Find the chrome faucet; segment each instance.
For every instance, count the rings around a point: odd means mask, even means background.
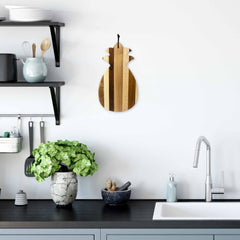
[[[211,147],[209,142],[206,137],[202,136],[200,136],[197,141],[195,152],[194,162],[193,163],[193,167],[196,168],[198,167],[199,158],[201,143],[203,142],[205,143],[207,152],[206,157],[206,172],[205,191],[205,198],[206,202],[210,202],[212,199],[212,194],[224,194],[224,187],[218,188],[213,188],[212,186],[211,167]],[[223,186],[223,178],[223,174],[222,177],[222,184]]]

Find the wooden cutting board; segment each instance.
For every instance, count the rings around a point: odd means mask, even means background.
[[[133,57],[128,55],[131,49],[127,48],[124,48],[122,44],[118,42],[115,44],[114,48],[109,48],[106,50],[110,55],[102,58],[109,63],[110,67],[107,69],[102,78],[99,87],[99,100],[101,104],[105,109],[116,112],[120,112],[125,111],[133,107],[137,100],[137,86],[136,81],[133,75],[127,66],[130,61],[134,59]]]

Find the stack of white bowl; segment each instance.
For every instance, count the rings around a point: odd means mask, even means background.
[[[9,20],[12,21],[27,22],[46,21],[51,21],[52,19],[52,12],[49,10],[42,9],[38,8],[34,8],[23,6],[13,6],[7,5],[6,8],[9,9]]]

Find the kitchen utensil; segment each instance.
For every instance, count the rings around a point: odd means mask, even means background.
[[[34,42],[32,45],[33,58],[37,57],[36,56],[36,44]]]
[[[128,188],[131,184],[131,182],[127,181],[129,182],[127,182],[123,185],[116,190],[118,191],[123,191],[128,189]]]
[[[4,6],[9,10],[9,20],[12,21],[30,22],[39,21],[50,21],[52,18],[52,11],[38,8],[34,8],[23,6],[14,6],[6,5],[8,6]]]
[[[128,56],[129,52],[131,52],[131,49],[122,47],[124,46],[119,43],[119,34],[118,37],[118,41],[113,48],[109,48],[106,50],[110,55],[103,58],[106,61],[111,65],[106,71],[102,77],[99,87],[99,100],[101,104],[105,109],[116,112],[120,112],[125,111],[133,107],[137,100],[137,86],[136,81],[132,73],[127,66],[130,61],[134,59],[132,56]]]
[[[123,191],[118,191],[118,188],[117,191],[109,191],[106,189],[102,189],[101,194],[103,199],[106,204],[113,206],[121,205],[127,203],[127,202],[130,198],[131,193],[131,189],[130,189]]]
[[[1,53],[0,56],[0,82],[16,82],[17,80],[17,59],[15,54],[5,54]]]
[[[17,132],[19,138],[21,135],[21,117],[19,114],[18,118],[17,127]]]
[[[47,67],[45,63],[43,58],[27,58],[25,63],[22,59],[22,63],[24,64],[23,70],[23,74],[24,78],[27,82],[42,82],[46,79],[47,73]]]
[[[48,49],[50,48],[51,44],[51,40],[47,38],[45,39],[41,42],[41,43],[40,47],[42,52],[41,53],[41,58],[43,58],[43,56]]]
[[[30,156],[26,159],[24,169],[25,175],[28,177],[34,177],[34,174],[30,173],[27,173],[27,171],[32,163],[33,163],[35,159],[34,158],[33,153],[32,155],[33,147],[33,121],[29,121],[28,126],[29,124],[29,136],[30,152]]]
[[[15,205],[19,206],[23,206],[28,204],[27,197],[26,193],[22,190],[20,190],[16,193],[15,200]]]
[[[45,143],[45,137],[44,133],[45,123],[44,121],[40,121],[40,141],[41,143]]]
[[[22,48],[25,56],[25,58],[27,58],[31,56],[31,46],[29,42],[28,41],[24,41],[22,44]]]

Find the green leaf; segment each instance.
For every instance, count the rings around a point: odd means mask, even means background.
[[[81,176],[85,176],[92,175],[98,170],[98,165],[96,164],[94,159],[95,153],[93,153],[88,149],[86,145],[85,145],[77,141],[59,140],[56,142],[41,143],[38,148],[34,149],[33,154],[36,160],[31,165],[27,171],[29,173],[33,173],[37,181],[42,182],[46,178],[50,176],[57,171],[61,170],[62,165],[67,166],[70,171],[72,171]]]

